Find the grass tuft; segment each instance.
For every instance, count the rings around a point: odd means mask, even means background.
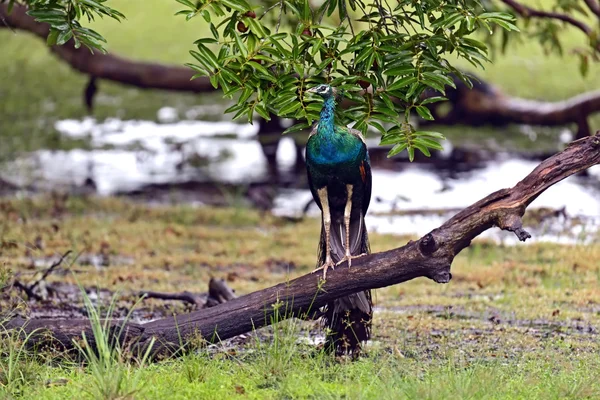
[[[80,343],[74,343],[85,361],[85,367],[91,378],[89,384],[83,385],[81,389],[96,399],[108,400],[121,399],[132,399],[142,394],[142,382],[141,375],[148,361],[150,353],[154,343],[154,338],[141,357],[135,359],[136,366],[132,364],[133,355],[123,348],[119,339],[123,336],[125,324],[130,317],[132,308],[126,318],[116,326],[111,320],[116,304],[116,295],[112,299],[103,317],[100,306],[96,308],[83,288],[81,290],[91,326],[93,337],[88,338],[84,332]]]

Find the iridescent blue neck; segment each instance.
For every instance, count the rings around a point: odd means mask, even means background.
[[[318,133],[326,135],[333,135],[335,127],[335,119],[334,112],[336,104],[333,96],[325,98],[325,100],[320,114],[320,118],[318,128]]]

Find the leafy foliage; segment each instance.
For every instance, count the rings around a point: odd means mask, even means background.
[[[307,88],[325,82],[337,87],[349,104],[339,115],[340,123],[350,124],[365,133],[370,126],[382,135],[382,144],[393,145],[390,156],[406,149],[412,160],[415,148],[429,156],[429,149],[440,149],[441,134],[414,130],[410,116],[433,119],[426,104],[444,100],[446,86],[454,86],[452,74],[470,85],[470,79],[448,61],[449,54],[464,59],[479,69],[488,61],[486,44],[471,37],[479,30],[490,32],[498,27],[508,31],[518,31],[512,15],[500,12],[485,12],[481,5],[460,0],[401,0],[395,3],[381,0],[366,3],[362,0],[326,0],[318,7],[308,0],[265,0],[259,5],[250,4],[247,0],[176,0],[185,8],[178,13],[188,20],[200,16],[210,27],[212,36],[198,39],[191,54],[196,61],[187,65],[196,71],[196,76],[207,76],[214,87],[222,90],[225,96],[238,101],[225,111],[250,121],[257,116],[269,119],[272,114],[302,121],[285,132],[307,128],[319,117],[320,99],[308,98],[305,94]],[[48,40],[50,44],[63,44],[71,38],[77,43],[102,50],[103,37],[92,30],[82,27],[78,21],[83,17],[106,16],[120,20],[124,15],[105,5],[106,0],[27,0],[30,15],[52,27]]]
[[[27,4],[30,9],[27,13],[39,22],[47,23],[51,26],[47,41],[48,45],[63,45],[73,38],[75,47],[79,48],[82,44],[91,50],[97,49],[105,53],[106,51],[103,44],[107,41],[97,32],[89,28],[82,26],[79,20],[85,18],[89,21],[93,21],[96,16],[102,17],[107,16],[118,21],[126,17],[119,12],[105,5],[107,0],[30,0],[24,1],[8,0],[8,6],[10,11],[16,2]]]
[[[321,106],[317,100],[305,97],[305,89],[325,81],[343,91],[343,96],[353,103],[341,115],[343,123],[352,123],[365,134],[370,125],[382,134],[382,144],[394,145],[390,156],[407,149],[412,160],[416,148],[428,156],[430,148],[441,149],[437,139],[444,138],[438,133],[415,131],[410,122],[411,111],[415,111],[422,119],[434,119],[425,104],[445,99],[440,96],[425,98],[425,91],[434,91],[444,95],[446,85],[454,87],[451,73],[470,85],[470,79],[444,58],[451,53],[480,68],[488,60],[486,44],[469,37],[480,28],[490,31],[495,24],[507,30],[518,30],[511,15],[498,12],[483,12],[461,1],[428,0],[419,2],[402,0],[393,6],[385,0],[377,0],[368,4],[360,0],[327,0],[316,10],[308,0],[282,0],[254,9],[244,0],[218,0],[193,3],[188,0],[176,0],[188,8],[179,12],[189,19],[201,15],[210,26],[213,37],[196,40],[197,51],[190,52],[197,62],[189,65],[200,76],[208,76],[214,87],[221,87],[227,97],[237,96],[237,103],[225,111],[235,113],[234,118],[244,117],[251,121],[255,113],[266,119],[272,114],[304,121],[286,131],[308,128],[318,117]]]

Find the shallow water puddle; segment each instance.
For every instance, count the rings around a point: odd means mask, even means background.
[[[33,185],[43,188],[81,186],[88,178],[94,181],[99,194],[106,195],[133,190],[150,183],[184,182],[190,180],[242,183],[262,179],[267,175],[267,165],[259,142],[253,139],[258,129],[257,125],[241,125],[230,122],[183,121],[175,123],[161,124],[149,121],[123,121],[111,119],[99,124],[92,117],[80,121],[74,120],[59,121],[55,128],[64,135],[77,138],[89,138],[96,150],[40,151],[18,160],[5,169],[4,177],[21,186]],[[288,167],[290,156],[296,158],[291,138],[287,138],[280,147],[278,157],[282,161],[280,168]],[[192,168],[190,164],[200,164]]]
[[[135,190],[152,183],[178,183],[192,180],[241,184],[267,180],[269,168],[261,146],[256,137],[258,126],[228,122],[186,121],[159,123],[148,121],[125,121],[110,119],[100,123],[91,118],[80,120],[63,120],[56,123],[56,129],[66,136],[89,139],[95,150],[40,151],[19,159],[3,170],[2,177],[22,186],[32,185],[37,188],[75,187],[82,186],[87,179],[93,181],[99,194],[106,195]],[[497,190],[511,186],[527,175],[538,163],[502,155],[498,159],[486,161],[476,169],[466,172],[441,172],[425,165],[394,164],[395,171],[374,168],[372,200],[367,220],[371,230],[386,233],[422,235],[444,222],[458,210],[471,204]],[[537,228],[535,239],[570,243],[584,238],[587,232],[597,232],[600,228],[600,167],[590,169],[590,177],[571,177],[549,189],[532,204],[533,208],[544,207],[555,209],[564,208],[569,218],[580,217],[583,223],[573,223],[563,217],[553,218]],[[281,189],[275,199],[273,213],[280,215],[299,216],[311,198],[309,190]],[[283,137],[277,152],[278,171],[291,172],[297,157],[293,138]],[[508,243],[516,241],[511,235],[489,230],[486,235]],[[318,215],[318,208],[313,204],[309,209],[309,215]]]
[[[450,218],[461,209],[500,189],[510,187],[528,174],[537,164],[531,161],[512,159],[501,161],[491,161],[485,168],[460,174],[454,179],[443,177],[430,170],[415,165],[400,171],[373,170],[373,195],[367,218],[367,224],[372,231],[383,233],[424,235]],[[586,234],[600,231],[600,189],[597,184],[600,170],[596,166],[590,178],[571,177],[551,187],[533,202],[531,208],[565,209],[568,218],[561,216],[550,218],[532,229],[528,227],[535,236],[529,241],[550,241],[564,243],[584,242],[594,239]],[[299,215],[311,197],[309,190],[286,190],[276,200],[274,212],[280,215]],[[480,236],[494,239],[507,244],[512,244],[518,241],[513,234],[493,229],[485,232]],[[309,215],[318,216],[320,212],[314,203],[309,209]],[[572,221],[574,216],[583,222],[576,223]],[[592,183],[596,183],[596,187],[592,187]]]

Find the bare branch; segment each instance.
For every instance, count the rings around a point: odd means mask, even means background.
[[[597,16],[600,18],[600,2],[598,2],[595,0],[584,0],[589,9]]]
[[[47,268],[39,279],[31,285],[28,288],[32,291],[43,281],[59,266],[61,265],[65,258],[71,254],[72,252],[73,251],[69,250],[63,254],[59,259],[60,260],[55,261],[51,266]]]
[[[540,18],[546,18],[559,20],[578,28],[590,38],[594,35],[594,31],[590,26],[579,20],[569,15],[556,12],[549,12],[535,9],[524,5],[514,0],[501,0],[502,2],[510,7],[520,15],[525,18],[535,17]],[[591,3],[591,7],[597,6],[592,3],[596,0],[586,0],[586,4]],[[600,42],[595,45],[595,50],[600,51]]]
[[[36,281],[32,284],[27,285],[16,279],[13,281],[12,286],[24,292],[29,298],[37,301],[41,301],[43,300],[42,296],[38,295],[35,291],[36,287],[48,277],[56,268],[60,266],[66,257],[72,253],[71,249],[62,255],[59,259],[53,263],[43,272],[41,277]]]
[[[167,300],[181,301],[195,306],[199,309],[205,307],[212,307],[225,302],[232,300],[237,297],[233,290],[228,286],[224,280],[220,279],[211,278],[209,282],[209,289],[208,293],[203,293],[199,294],[186,291],[175,293],[168,293],[149,291],[143,291],[139,293],[139,297]]]

